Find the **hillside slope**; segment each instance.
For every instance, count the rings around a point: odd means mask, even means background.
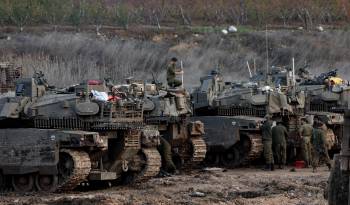
[[[179,36],[175,34],[162,34],[156,35],[146,40],[116,36],[106,39],[90,34],[53,33],[37,34],[13,34],[10,41],[5,39],[0,40],[0,61],[11,61],[26,68],[26,75],[31,75],[34,70],[43,70],[51,83],[60,86],[68,85],[87,78],[97,78],[112,77],[112,79],[120,81],[131,75],[145,79],[152,79],[151,71],[161,80],[164,80],[164,69],[169,58],[176,56],[183,61],[185,72],[185,81],[188,86],[198,84],[200,76],[206,74],[209,70],[220,67],[220,71],[224,73],[228,80],[241,80],[248,77],[246,62],[248,61],[252,67],[255,59],[257,69],[266,69],[266,36],[265,32],[254,32],[225,35],[220,33],[200,34],[188,34]],[[291,57],[295,57],[297,68],[308,64],[314,74],[334,68],[338,68],[341,74],[350,75],[350,33],[345,31],[310,32],[298,31],[280,31],[271,31],[267,33],[269,57],[269,65],[291,65]]]

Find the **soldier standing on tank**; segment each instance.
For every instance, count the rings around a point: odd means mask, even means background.
[[[178,69],[176,68],[177,58],[173,57],[167,67],[167,82],[169,87],[178,87],[182,85],[182,82],[176,79],[176,75],[178,74],[182,74],[183,71],[180,69]]]
[[[264,123],[261,127],[262,137],[264,157],[265,159],[265,166],[264,170],[269,170],[273,171],[274,169],[274,162],[272,148],[272,133],[271,129],[272,125],[271,118],[268,114],[267,116],[265,116],[266,121]]]
[[[171,173],[171,174],[175,173],[176,169],[176,167],[172,159],[172,151],[170,143],[162,137],[160,137],[160,143],[158,147],[157,148],[162,158],[162,163],[163,171],[167,172],[166,173],[166,175],[168,175],[167,173]]]
[[[326,145],[326,138],[324,130],[322,129],[323,123],[319,122],[321,121],[317,121],[314,123],[314,127],[313,134],[311,139],[312,149],[312,162],[313,172],[316,172],[317,167],[322,159],[325,160],[326,164],[330,170],[331,168],[331,161],[329,157],[328,152]]]
[[[311,124],[309,124],[305,118],[302,118],[301,122],[302,124],[298,131],[299,133],[299,135],[302,141],[302,151],[303,159],[305,162],[305,166],[307,169],[310,165],[311,166],[312,159],[311,150],[312,150],[311,139],[313,132],[313,128]]]
[[[278,165],[279,170],[280,169],[283,169],[285,164],[286,164],[286,140],[288,137],[288,133],[286,127],[280,122],[278,122],[276,126],[272,128],[272,145],[273,155],[275,160]]]

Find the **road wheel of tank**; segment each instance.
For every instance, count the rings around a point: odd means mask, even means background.
[[[37,175],[35,181],[36,187],[39,191],[52,192],[56,190],[58,185],[58,176],[54,175]]]
[[[58,165],[58,169],[60,177],[59,181],[65,181],[73,174],[75,166],[74,161],[74,160],[70,154],[65,152],[60,152],[60,156],[59,157],[60,159]]]
[[[220,159],[220,155],[216,153],[212,152],[208,152],[205,159],[204,164],[210,166],[219,166]]]
[[[241,156],[240,152],[238,148],[239,147],[233,147],[227,151],[226,152],[222,154],[221,159],[222,164],[226,167],[229,168],[233,168],[239,166],[241,162],[240,158]]]
[[[241,140],[231,148],[229,149],[222,155],[221,160],[222,164],[226,167],[230,168],[234,168],[242,165],[245,164],[246,161],[251,148],[251,142],[248,136],[244,135],[242,135],[241,138]]]
[[[12,178],[12,185],[15,191],[20,192],[28,192],[33,190],[34,184],[34,176],[31,174],[26,174],[24,175],[13,175]]]
[[[349,174],[345,174],[347,173],[341,171],[340,166],[340,157],[338,154],[334,156],[334,165],[331,171],[330,176],[328,182],[328,201],[329,205],[339,205],[348,204],[349,183]]]

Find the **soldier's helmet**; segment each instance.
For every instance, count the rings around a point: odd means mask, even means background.
[[[314,127],[316,128],[320,128],[324,125],[323,124],[322,122],[317,120],[318,121],[314,121]]]

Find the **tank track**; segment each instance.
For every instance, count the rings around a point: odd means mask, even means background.
[[[205,158],[207,150],[207,147],[205,142],[201,136],[199,137],[193,137],[190,139],[192,146],[192,156],[190,161],[195,163],[199,163],[203,161]]]
[[[69,178],[59,184],[57,191],[67,191],[72,190],[78,186],[78,185],[86,180],[91,170],[91,162],[89,156],[86,152],[66,149],[63,149],[59,151],[62,152],[69,154],[72,158],[74,163],[74,169],[72,173],[69,177]]]
[[[194,136],[196,137],[191,137],[189,140],[189,146],[183,146],[188,148],[182,152],[184,153],[180,156],[183,160],[182,170],[183,169],[190,169],[199,166],[199,165],[205,158],[207,150],[207,147],[205,142],[202,138],[202,136]]]
[[[246,156],[242,163],[242,165],[246,165],[259,158],[260,158],[263,151],[263,148],[262,139],[261,135],[255,134],[247,134],[248,137],[250,142],[250,147],[249,151]]]
[[[155,148],[146,148],[142,149],[142,151],[143,155],[144,153],[146,165],[145,166],[141,173],[138,175],[135,181],[138,182],[146,181],[147,180],[151,178],[156,176],[160,172],[161,164],[161,157],[157,149]]]

